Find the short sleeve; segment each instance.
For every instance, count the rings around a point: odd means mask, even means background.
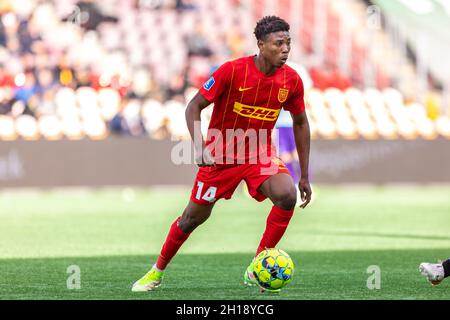
[[[283,107],[283,109],[290,112],[294,114],[298,114],[303,113],[305,109],[304,96],[304,89],[303,82],[298,74],[296,78],[297,78],[294,90],[286,102]]]
[[[199,91],[204,98],[210,102],[214,102],[224,91],[226,87],[230,84],[230,80],[232,67],[231,62],[226,62],[217,69],[206,82],[202,86]]]

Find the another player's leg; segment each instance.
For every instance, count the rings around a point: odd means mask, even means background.
[[[291,219],[295,208],[297,194],[295,185],[291,176],[286,173],[279,173],[272,176],[263,182],[260,187],[260,191],[272,201],[273,205],[266,222],[266,227],[255,255],[256,256],[263,250],[266,248],[272,248],[276,246],[284,234]],[[248,285],[257,284],[253,271],[254,260],[253,259],[244,274],[244,283]]]
[[[300,166],[298,161],[296,158],[294,153],[290,152],[285,152],[287,153],[281,153],[280,156],[281,159],[286,165],[292,178],[293,178],[294,184],[298,184],[298,183],[300,179],[300,174],[299,170]]]
[[[443,279],[450,276],[450,258],[441,263],[427,263],[425,262],[420,264],[419,269],[419,270],[427,279],[433,286],[437,285],[443,281]]]
[[[279,147],[278,145],[280,157],[288,169],[293,179],[295,185],[297,185],[300,179],[300,167],[297,154],[296,153],[296,145],[292,127],[282,127],[277,130],[279,136],[278,139]]]
[[[134,283],[132,290],[136,292],[149,291],[159,287],[163,278],[164,272],[165,269],[182,245],[187,239],[193,230],[209,218],[214,204],[204,205],[200,205],[190,201],[188,205],[184,211],[182,216],[177,218],[173,223],[162,247],[161,252],[156,262],[152,267],[150,271],[146,273],[143,277]]]

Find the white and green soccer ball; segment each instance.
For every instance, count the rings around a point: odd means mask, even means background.
[[[294,263],[288,254],[282,250],[274,248],[268,248],[259,253],[255,258],[254,265],[254,274],[261,288],[268,291],[274,290],[278,290],[286,286],[292,279],[294,272]]]

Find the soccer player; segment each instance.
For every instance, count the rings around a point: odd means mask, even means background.
[[[227,62],[220,66],[189,103],[186,110],[187,125],[194,143],[194,147],[199,168],[189,202],[182,215],[175,220],[171,226],[158,258],[150,271],[133,284],[132,291],[148,291],[160,286],[166,267],[179,249],[193,231],[209,217],[216,202],[220,199],[229,199],[241,181],[245,180],[250,194],[256,201],[262,201],[269,197],[273,206],[267,218],[265,229],[255,255],[267,248],[275,247],[283,235],[293,215],[297,199],[296,187],[288,170],[282,161],[278,158],[270,139],[275,122],[281,109],[289,111],[292,117],[294,134],[302,173],[298,186],[302,201],[301,208],[305,208],[311,200],[311,189],[308,177],[310,142],[309,125],[305,111],[303,83],[299,75],[286,64],[290,50],[291,40],[289,33],[289,24],[279,17],[267,16],[258,21],[254,31],[259,49],[259,54]],[[214,106],[205,142],[201,135],[200,112],[213,102]],[[256,284],[252,261],[244,273],[244,283],[249,285]],[[245,152],[234,152],[242,150],[243,145]]]
[[[450,258],[449,258],[443,262],[434,264],[432,263],[427,263],[425,262],[420,264],[419,269],[419,270],[423,276],[424,275],[427,279],[433,286],[437,285],[442,282],[444,278],[446,278],[450,276]]]

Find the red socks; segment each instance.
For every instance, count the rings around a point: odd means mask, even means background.
[[[256,253],[256,255],[266,248],[272,248],[276,246],[285,232],[295,209],[289,210],[284,210],[274,205],[268,216],[266,224],[266,228],[263,235]],[[185,233],[179,228],[178,224],[180,217],[178,217],[172,224],[165,242],[156,263],[156,267],[160,270],[164,270],[168,264],[175,255],[184,242],[188,239],[190,233]]]
[[[185,233],[179,228],[178,223],[181,217],[178,217],[171,226],[167,237],[156,263],[156,267],[161,271],[165,269],[167,265],[175,255],[184,242],[186,241],[190,234],[191,233]]]
[[[257,255],[266,248],[272,248],[276,246],[280,240],[284,233],[294,212],[294,209],[290,210],[284,210],[278,207],[273,206],[268,216],[266,224],[266,228],[263,235],[258,248],[255,255]]]

